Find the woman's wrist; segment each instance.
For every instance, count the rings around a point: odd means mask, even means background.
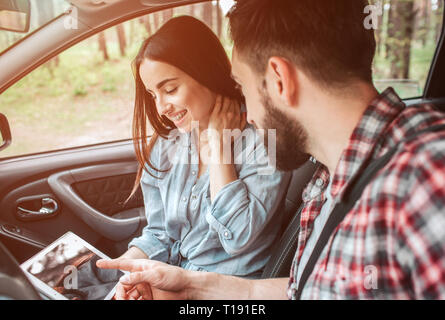
[[[218,139],[213,139],[209,140],[209,147],[211,154],[212,164],[233,164],[233,148],[232,144],[230,140],[229,139],[227,143],[222,137]]]

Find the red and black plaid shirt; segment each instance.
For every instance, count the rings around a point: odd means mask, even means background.
[[[301,299],[445,299],[445,131],[424,133],[404,144],[386,166],[380,171],[365,189],[361,197],[334,232],[320,256],[311,275],[308,279],[302,293]],[[430,106],[417,106],[407,107],[390,87],[377,97],[368,107],[351,136],[348,146],[343,152],[334,174],[331,191],[335,204],[341,197],[349,180],[361,167],[366,159],[379,157],[402,140],[415,132],[437,124],[445,124],[445,115]],[[298,264],[317,217],[326,198],[324,192],[329,182],[329,173],[326,167],[321,166],[303,193],[304,207],[302,213],[298,247],[292,267],[288,290],[288,299],[294,299],[297,287],[296,278]],[[384,135],[383,143],[376,143]]]

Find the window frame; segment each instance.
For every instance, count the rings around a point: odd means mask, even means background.
[[[444,98],[443,89],[443,83],[445,83],[445,45],[444,41],[445,33],[445,10],[444,8],[442,19],[442,27],[441,32],[434,56],[432,61],[425,85],[422,98],[425,99],[435,99]],[[438,0],[442,2],[445,7],[445,0]]]

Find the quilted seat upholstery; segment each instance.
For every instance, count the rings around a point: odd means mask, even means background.
[[[135,194],[124,207],[123,203],[131,192],[135,180],[136,174],[126,174],[124,175],[119,175],[103,178],[79,182],[72,185],[73,188],[82,199],[89,205],[98,211],[108,216],[112,216],[122,211],[130,209],[144,206],[141,189],[139,188]]]

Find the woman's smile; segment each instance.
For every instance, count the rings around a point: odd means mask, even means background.
[[[183,123],[185,119],[185,117],[188,112],[187,110],[183,110],[181,111],[168,116],[169,119],[174,122],[176,126],[177,126]]]

